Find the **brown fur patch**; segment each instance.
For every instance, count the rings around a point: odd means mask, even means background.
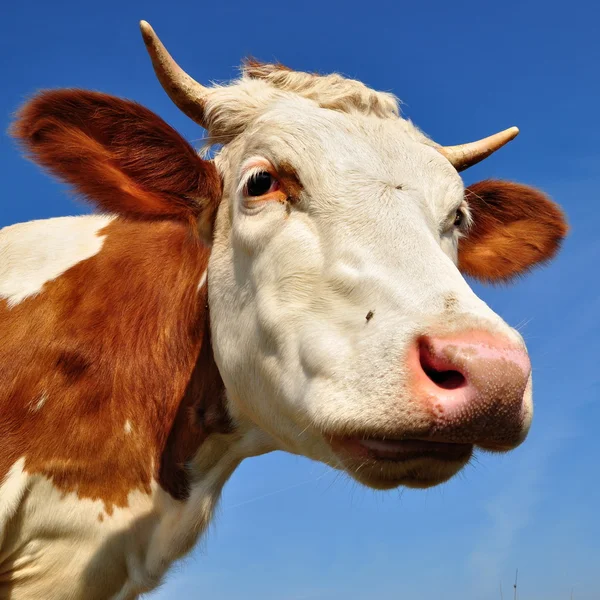
[[[279,164],[277,171],[277,177],[288,200],[292,202],[296,202],[299,200],[300,196],[304,189],[302,184],[296,171],[290,164],[283,162]]]
[[[201,221],[203,233],[210,230],[221,195],[221,180],[213,162],[201,160],[192,147],[171,127],[151,111],[136,103],[100,93],[67,89],[42,92],[22,107],[12,128],[12,134],[32,159],[73,186],[76,191],[102,210],[138,218],[170,218],[193,222]]]
[[[559,207],[540,191],[528,186],[504,181],[486,180],[467,187],[465,196],[474,222],[466,236],[459,240],[459,268],[465,274],[487,282],[504,281],[525,273],[537,264],[548,261],[555,255],[568,231],[568,227],[563,213]]]
[[[127,496],[134,489],[149,493],[152,477],[177,498],[185,498],[188,487],[183,466],[211,431],[219,430],[218,424],[199,427],[194,409],[196,403],[224,420],[223,385],[213,360],[207,318],[207,288],[196,289],[208,263],[209,250],[199,242],[198,231],[208,241],[221,195],[221,180],[213,163],[201,160],[190,145],[154,113],[135,103],[99,93],[76,90],[59,90],[41,93],[22,108],[11,131],[32,159],[66,181],[102,210],[126,216],[107,225],[102,250],[45,285],[42,292],[9,309],[6,301],[0,300],[0,427],[0,481],[17,458],[25,457],[25,471],[46,475],[62,492],[104,501],[106,512],[127,504]],[[33,398],[52,398],[36,411],[29,410]]]
[[[181,465],[192,456],[212,428],[199,426],[193,408],[200,401],[204,411],[222,412],[223,385],[212,358],[206,308],[207,288],[196,289],[208,263],[209,251],[185,223],[170,221],[131,221],[120,219],[109,224],[101,233],[107,235],[100,253],[74,266],[57,279],[46,283],[42,292],[9,309],[5,300],[0,300],[0,432],[0,481],[18,458],[25,457],[25,471],[47,476],[60,491],[103,501],[107,512],[127,505],[127,495],[135,489],[149,494],[152,477],[177,498],[185,497],[187,483]],[[45,394],[50,400],[36,412],[29,411],[31,401]],[[126,421],[132,423],[131,433],[123,432]]]

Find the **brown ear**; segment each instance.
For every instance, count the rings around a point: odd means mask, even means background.
[[[557,252],[568,228],[564,215],[560,208],[541,192],[529,186],[497,180],[486,180],[470,186],[466,189],[465,198],[472,216],[472,224],[469,231],[459,240],[458,260],[460,270],[465,274],[487,282],[505,281],[530,270],[534,265],[550,260]]]
[[[64,89],[42,92],[22,107],[12,128],[11,132],[32,159],[68,183],[100,210],[136,218],[168,218],[189,221],[198,226],[204,238],[210,241],[213,220],[221,195],[221,180],[213,163],[201,159],[190,145],[172,128],[159,117],[139,104],[97,92]]]

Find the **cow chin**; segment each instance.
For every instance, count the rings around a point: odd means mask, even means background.
[[[468,458],[460,461],[440,461],[433,459],[426,458],[412,461],[405,465],[398,465],[389,462],[375,461],[365,464],[364,462],[357,465],[348,466],[346,470],[353,479],[370,488],[378,490],[389,490],[401,486],[416,489],[426,489],[446,482],[459,472],[468,462]]]
[[[386,490],[402,486],[410,488],[424,489],[446,482],[461,470],[469,461],[473,452],[473,444],[455,444],[435,443],[419,440],[385,441],[368,441],[349,438],[330,438],[329,444],[339,461],[339,465],[355,480],[373,489]]]

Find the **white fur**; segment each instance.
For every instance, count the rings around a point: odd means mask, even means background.
[[[44,406],[48,399],[48,395],[47,392],[42,392],[36,400],[32,403],[30,408],[31,412],[37,412]]]
[[[311,100],[278,90],[279,97],[237,138],[224,147],[216,160],[224,180],[225,197],[218,214],[209,269],[209,298],[213,349],[236,415],[246,415],[281,442],[282,448],[336,465],[339,461],[327,441],[328,433],[371,430],[394,436],[430,424],[425,409],[416,403],[408,387],[411,375],[402,361],[419,334],[433,335],[473,328],[500,333],[522,345],[521,337],[503,322],[470,288],[456,267],[458,232],[452,225],[457,208],[463,203],[463,183],[453,166],[408,122],[354,111],[326,110]],[[243,200],[245,165],[259,157],[271,162],[276,172],[279,163],[294,167],[305,190],[299,202],[288,207],[273,201],[249,211]],[[452,310],[446,309],[446,299],[452,297]],[[370,310],[376,315],[367,323],[365,317]]]
[[[191,548],[208,525],[224,483],[243,458],[266,451],[264,436],[248,430],[245,435],[237,434],[230,439],[214,437],[204,445],[190,465],[190,469],[196,474],[189,499],[184,502],[175,500],[156,483],[152,483],[150,496],[138,490],[129,494],[127,507],[106,511],[102,502],[78,498],[75,493],[63,494],[46,477],[24,473],[24,458],[16,461],[0,488],[0,598],[6,598],[6,586],[14,586],[10,596],[11,600],[37,600],[44,597],[59,600],[131,600],[159,585],[168,567]],[[4,528],[11,519],[21,520],[21,527],[4,535]]]
[[[10,521],[17,511],[22,497],[26,490],[26,485],[27,477],[23,471],[25,460],[22,458],[15,462],[4,478],[0,483],[0,566],[2,563],[2,555],[3,541]]]
[[[205,271],[202,275],[198,284],[198,291],[200,291],[204,286],[207,280],[207,271]]]
[[[9,307],[13,307],[28,298],[40,293],[46,283],[57,278],[76,264],[93,256],[101,250],[104,236],[98,234],[113,218],[108,216],[92,215],[80,217],[65,217],[29,222],[6,227],[0,230],[0,299],[5,299]]]

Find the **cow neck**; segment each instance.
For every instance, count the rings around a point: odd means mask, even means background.
[[[43,291],[11,308],[0,301],[0,365],[3,384],[0,388],[0,428],[8,437],[0,452],[0,481],[14,463],[23,457],[25,472],[47,477],[60,492],[103,502],[108,514],[116,507],[126,507],[130,492],[152,493],[152,480],[157,480],[168,493],[183,500],[190,492],[184,466],[210,434],[231,429],[223,407],[223,385],[212,355],[208,317],[206,275],[210,251],[188,225],[167,221],[138,221],[116,218],[98,233],[104,238],[101,250],[44,285]]]
[[[215,361],[211,342],[209,314],[205,288],[203,293],[204,323],[199,353],[190,378],[179,406],[161,458],[159,473],[159,481],[162,487],[178,500],[186,500],[190,493],[190,474],[189,463],[194,457],[198,462],[198,466],[202,468],[202,461],[195,456],[211,434],[233,434],[233,426],[225,407],[225,388]],[[207,449],[207,456],[214,457],[222,454],[217,443],[216,452],[212,452],[212,447]],[[209,461],[203,468],[209,469],[213,466]]]

